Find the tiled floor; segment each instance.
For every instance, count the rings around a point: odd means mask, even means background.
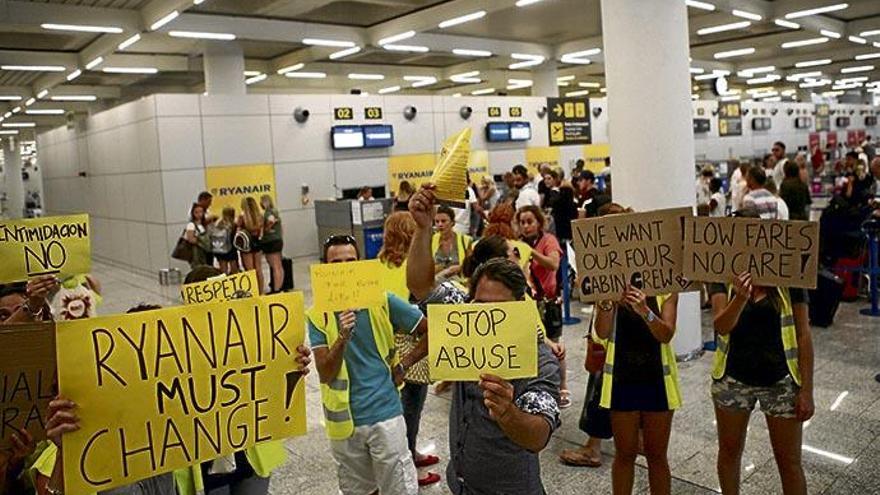
[[[816,354],[815,389],[816,414],[804,432],[804,463],[810,494],[880,494],[880,384],[873,379],[880,370],[880,320],[858,315],[865,301],[842,306],[834,326],[828,329],[814,328]],[[696,360],[679,366],[685,405],[676,413],[669,452],[674,494],[706,494],[716,492],[718,485],[715,470],[716,438],[709,392],[709,376],[712,354],[707,354]],[[610,493],[610,465],[614,448],[609,441],[603,447],[605,464],[599,469],[571,468],[557,462],[557,453],[580,444],[586,436],[577,429],[586,378],[581,368],[584,356],[583,327],[566,327],[565,339],[568,349],[568,366],[574,405],[563,412],[563,425],[542,455],[543,478],[548,494]],[[308,378],[309,434],[287,442],[292,460],[273,476],[271,491],[274,495],[287,494],[331,495],[337,493],[335,471],[320,420],[320,400],[316,373]],[[139,302],[153,302],[168,305],[177,304],[177,287],[161,287],[157,281],[98,263],[93,270],[105,286],[104,314],[120,312]],[[743,494],[769,494],[782,493],[763,418],[756,414],[752,418],[743,464]],[[421,427],[420,448],[447,458],[447,422],[449,397],[431,393],[428,399]],[[295,260],[295,279],[309,302],[308,263],[315,260]],[[647,493],[647,478],[644,460],[640,457],[636,485],[638,493]],[[449,492],[442,483],[421,491],[427,495]],[[708,314],[704,314],[704,333],[709,333]]]

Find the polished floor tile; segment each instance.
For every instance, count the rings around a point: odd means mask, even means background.
[[[873,379],[880,370],[880,320],[859,315],[858,310],[867,303],[842,304],[834,327],[813,329],[816,359],[815,393],[816,415],[805,428],[803,460],[810,494],[880,494],[880,384]],[[669,452],[674,494],[717,494],[718,485],[715,467],[717,448],[713,410],[709,395],[712,354],[706,353],[697,359],[679,366],[684,405],[676,412]],[[610,441],[603,444],[603,466],[595,469],[566,467],[558,462],[557,456],[563,449],[577,446],[586,439],[577,427],[586,384],[583,370],[585,327],[566,327],[564,338],[568,351],[569,386],[574,404],[563,412],[563,424],[541,456],[543,477],[548,494],[611,493],[610,470],[614,449]],[[295,494],[333,495],[337,493],[336,468],[330,455],[320,416],[320,395],[316,373],[312,373],[307,381],[308,435],[289,440],[290,461],[273,476],[271,491],[272,495]],[[104,285],[104,305],[100,310],[102,314],[123,312],[133,305],[144,302],[171,305],[179,304],[178,286],[159,286],[158,280],[132,274],[120,269],[97,263],[93,272]],[[782,493],[764,418],[757,413],[752,416],[743,459],[742,494],[773,494]],[[437,395],[432,392],[426,404],[419,441],[422,449],[448,459],[447,437],[449,394]],[[310,260],[295,260],[295,278],[298,289],[305,292],[307,304],[311,299],[307,276]],[[649,493],[646,464],[642,457],[637,461],[635,493]],[[421,490],[426,495],[448,493],[444,482]],[[711,318],[704,312],[704,336],[711,337]],[[434,470],[443,473],[445,462]]]

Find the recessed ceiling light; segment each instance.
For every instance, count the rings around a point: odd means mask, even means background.
[[[334,60],[342,58],[359,52],[363,49],[359,46],[354,47],[345,49],[330,54],[328,59]]]
[[[172,30],[168,32],[169,36],[180,38],[201,39],[228,41],[236,40],[236,35],[231,33],[200,32]]]
[[[381,46],[387,44],[392,44],[396,42],[411,38],[415,36],[416,32],[411,30],[406,32],[384,38],[381,39],[376,43]]]
[[[781,48],[785,49],[794,48],[812,45],[821,44],[829,41],[829,38],[825,37],[821,37],[817,38],[813,38],[795,41],[782,43]]]
[[[242,72],[245,77],[253,77],[262,74],[262,72],[257,70],[246,70]]]
[[[597,48],[593,48],[591,49],[567,53],[560,56],[560,61],[567,64],[577,64],[584,65],[592,63],[587,57],[601,53],[601,49]]]
[[[393,93],[401,90],[401,86],[397,85],[396,86],[392,86],[379,89],[378,92],[380,94],[384,94]]]
[[[704,74],[695,76],[694,79],[699,81],[706,80],[715,79],[722,76],[712,73],[707,73],[709,74]]]
[[[855,60],[859,61],[864,60],[879,58],[880,58],[880,52],[875,52],[877,53],[873,53],[863,54],[855,56]]]
[[[349,73],[347,78],[354,80],[382,80],[386,77],[382,74],[366,73]]]
[[[731,11],[733,15],[739,17],[755,21],[760,21],[764,18],[760,15],[742,10],[735,9]]]
[[[590,92],[589,90],[575,90],[577,91],[573,91],[565,93],[566,98],[567,97],[587,96]]]
[[[356,46],[356,43],[350,41],[338,40],[315,38],[304,38],[301,43],[312,46],[336,47],[343,48],[350,48]]]
[[[557,82],[561,82],[574,80],[577,77],[574,75],[567,75],[565,76],[557,77]]]
[[[859,33],[859,36],[866,37],[875,36],[880,35],[880,29],[875,29],[877,30],[870,30]]]
[[[863,83],[868,81],[870,79],[866,76],[860,76],[862,77],[845,78],[835,81],[835,83],[842,84],[846,84],[857,83],[861,82]]]
[[[104,73],[127,74],[154,74],[158,72],[158,69],[153,67],[106,67],[102,69]]]
[[[66,79],[68,82],[73,80],[80,76],[83,72],[81,70],[77,69],[66,76]]]
[[[314,79],[322,79],[327,77],[327,74],[323,72],[306,72],[290,71],[284,73],[284,76],[291,78]]]
[[[706,2],[695,0],[685,0],[686,6],[700,9],[708,11],[712,11],[716,10],[715,5]]]
[[[1,65],[0,69],[4,70],[13,71],[28,71],[51,72],[63,72],[66,68],[62,66],[46,65]]]
[[[31,105],[36,102],[36,98],[32,97],[28,99],[27,99],[24,104],[27,107]]]
[[[779,80],[783,77],[774,74],[770,74],[763,77],[757,78],[748,79],[746,82],[748,85],[765,84],[771,83],[775,81]]]
[[[47,96],[49,92],[48,89],[43,89],[37,94],[37,98],[41,99],[46,97]]]
[[[861,37],[850,35],[852,36],[848,36],[849,40],[855,43],[862,44],[867,44],[867,40]]]
[[[411,86],[415,88],[427,86],[433,84],[437,82],[437,78],[432,76],[404,76],[403,80],[412,82]]]
[[[0,135],[15,135],[19,134],[19,131],[17,130],[0,130]]]
[[[49,98],[53,101],[77,101],[81,102],[88,101],[94,101],[98,98],[94,95],[56,95]]]
[[[441,29],[450,27],[468,22],[479,19],[485,16],[487,12],[484,10],[482,10],[440,22],[438,26]]]
[[[707,35],[722,32],[739,29],[743,29],[751,26],[753,24],[749,21],[740,21],[738,22],[708,27],[697,30],[697,35]]]
[[[179,11],[175,10],[165,16],[159,19],[150,26],[150,31],[155,31],[167,24],[179,16]]]
[[[739,71],[737,75],[744,77],[750,77],[754,75],[763,73],[772,72],[777,68],[774,66],[761,66],[763,67],[746,68]]]
[[[515,4],[515,6],[519,7],[523,7],[531,5],[542,1],[544,0],[518,0]]]
[[[16,106],[10,111],[14,114],[15,114],[19,113],[22,109],[22,107],[20,106]]]
[[[735,94],[737,95],[730,95],[723,96],[719,99],[724,102],[737,101],[741,99],[741,95]]]
[[[65,110],[61,109],[30,109],[25,111],[26,114],[33,115],[61,115],[65,113]]]
[[[705,73],[705,69],[697,67],[691,67],[690,66],[689,71],[691,74],[701,74]]]
[[[840,73],[846,74],[850,73],[865,72],[871,71],[875,69],[875,66],[871,65],[867,65],[865,66],[861,66],[847,67],[840,69]]]
[[[508,79],[506,89],[511,90],[521,89],[533,86],[533,80],[527,79]]]
[[[827,65],[832,63],[832,59],[818,59],[816,60],[812,60],[799,62],[795,63],[795,68],[803,68],[816,66]]]
[[[305,64],[303,63],[299,63],[279,69],[277,71],[278,74],[285,74],[289,72],[296,71],[297,71],[303,68]]]
[[[775,19],[773,23],[779,26],[791,29],[800,29],[801,26],[799,24],[781,19]]]
[[[601,87],[601,84],[596,82],[579,82],[578,85],[579,87],[588,88],[597,88]]]
[[[832,81],[827,79],[823,79],[821,80],[810,81],[799,84],[799,88],[809,88],[820,87],[832,84]]]
[[[785,19],[791,19],[815,15],[846,9],[849,5],[846,3],[842,3],[815,8],[792,12],[785,15]]]
[[[726,51],[716,53],[712,56],[716,59],[722,59],[735,57],[747,55],[755,53],[755,48],[750,47],[748,48],[744,48]]]
[[[257,83],[267,79],[268,76],[265,74],[258,74],[258,75],[250,77],[245,80],[246,85],[249,85]]]
[[[429,51],[429,48],[425,46],[411,45],[387,44],[381,46],[388,51],[412,52],[417,53],[425,53]]]
[[[482,81],[477,77],[480,73],[480,71],[468,71],[470,72],[461,73],[450,76],[449,79],[457,83],[478,83]]]
[[[785,80],[792,81],[798,81],[802,79],[806,79],[815,78],[821,77],[823,73],[820,71],[812,71],[808,72],[796,73],[788,75]]]
[[[68,31],[81,32],[100,33],[119,34],[123,32],[122,28],[110,26],[82,25],[47,23],[43,23],[41,27],[48,30]]]
[[[480,95],[485,95],[490,94],[495,92],[495,88],[482,88],[484,89],[475,90],[471,92],[471,95],[479,96]]]
[[[836,39],[840,39],[843,35],[837,32],[824,29],[822,29],[819,33],[830,38]]]
[[[513,53],[510,57],[516,60],[520,60],[522,61],[513,63],[508,66],[509,69],[513,70],[539,65],[545,61],[545,57],[540,55],[536,55]]]
[[[18,95],[0,95],[0,101],[19,101],[23,99],[23,97]]]
[[[36,127],[36,124],[33,122],[12,122],[10,123],[3,123],[2,125],[3,127],[16,128],[14,127],[23,128],[29,128]]]
[[[89,62],[85,65],[86,70],[90,70],[104,62],[104,58],[100,56],[99,56]]]
[[[484,57],[488,57],[492,56],[492,52],[486,50],[466,49],[459,49],[457,48],[452,50],[453,54],[461,56]]]
[[[140,40],[141,36],[139,33],[132,36],[124,41],[118,45],[118,50],[124,50]]]

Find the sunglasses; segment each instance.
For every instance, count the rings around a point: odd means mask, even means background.
[[[326,248],[331,246],[344,245],[349,245],[347,244],[355,245],[357,244],[356,240],[353,236],[346,234],[338,234],[336,235],[332,235],[326,238],[323,243],[323,247]]]

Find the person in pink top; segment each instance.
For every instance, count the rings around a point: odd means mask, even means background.
[[[544,214],[538,206],[527,205],[520,208],[515,215],[521,240],[532,247],[530,266],[530,280],[535,298],[539,304],[547,338],[561,346],[562,324],[562,313],[559,286],[557,275],[563,250],[554,235],[545,231],[546,221]],[[570,396],[567,386],[564,353],[560,357],[561,382],[559,407],[564,408],[571,406]]]

